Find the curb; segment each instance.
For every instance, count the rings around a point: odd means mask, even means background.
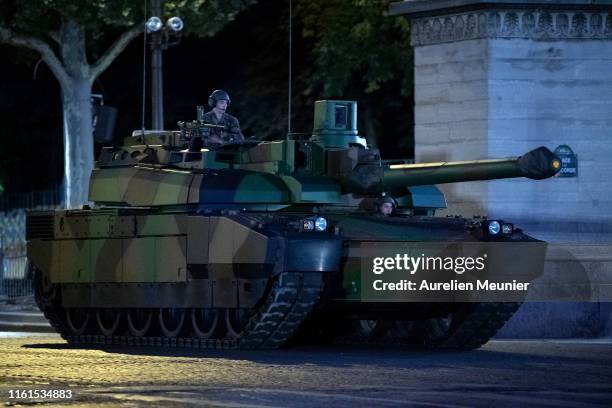
[[[42,313],[24,312],[4,312],[0,311],[0,331],[9,332],[26,332],[49,333],[54,333],[55,331],[46,319]]]

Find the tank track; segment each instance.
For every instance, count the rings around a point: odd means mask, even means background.
[[[46,300],[41,292],[39,283],[36,286],[35,297],[39,307],[55,330],[70,344],[88,346],[112,346],[159,347],[207,349],[272,349],[281,347],[294,333],[318,301],[323,286],[321,273],[315,272],[300,273],[284,272],[274,279],[272,286],[265,301],[249,319],[239,337],[231,338],[202,339],[193,337],[137,337],[126,335],[118,335],[108,336],[92,334],[86,334],[75,336],[71,335],[64,321],[59,299]],[[42,279],[39,272],[34,277],[37,282]]]
[[[40,285],[35,284],[35,298],[39,307],[56,331],[71,344],[100,346],[171,347],[205,349],[272,349],[279,348],[289,340],[309,314],[319,299],[323,286],[321,273],[292,273],[286,272],[279,275],[274,281],[265,301],[250,318],[239,338],[230,338],[202,339],[194,337],[163,337],[159,336],[137,337],[126,335],[117,335],[109,336],[90,334],[75,336],[70,335],[63,318],[63,310],[59,304],[59,299],[46,300],[40,293]],[[347,345],[423,346],[430,349],[461,350],[475,349],[486,343],[509,320],[522,303],[514,303],[478,303],[466,304],[457,314],[457,321],[448,334],[442,339],[433,339],[429,337],[425,321],[417,323],[412,334],[407,337],[399,336],[391,330],[383,336],[372,337],[356,335],[334,335],[333,343]],[[35,278],[35,282],[40,279],[39,273]]]
[[[374,337],[355,335],[338,336],[334,339],[334,343],[348,345],[365,345],[425,347],[429,349],[450,350],[469,350],[478,348],[486,343],[495,335],[520,307],[521,302],[509,302],[505,303],[475,303],[464,305],[465,310],[459,312],[461,315],[455,325],[443,339],[433,339],[428,336],[427,321],[417,322],[410,335],[406,337],[397,336],[391,329],[384,336]]]

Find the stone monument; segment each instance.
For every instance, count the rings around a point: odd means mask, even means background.
[[[565,0],[549,1],[409,0],[390,4],[390,15],[406,14],[411,20],[414,53],[415,113],[415,161],[461,160],[519,155],[542,144],[553,150],[560,145],[568,145],[577,154],[579,170],[576,177],[565,177],[539,182],[516,180],[465,183],[442,186],[448,198],[449,213],[487,215],[516,221],[538,237],[555,242],[612,242],[612,1]]]
[[[469,160],[478,158],[516,156],[541,145],[563,153],[570,168],[560,177],[539,182],[518,179],[441,185],[448,199],[448,212],[452,214],[481,215],[511,220],[532,235],[557,245],[556,254],[547,261],[547,273],[582,273],[595,276],[610,275],[612,270],[612,207],[612,0],[439,0],[435,1],[408,0],[391,3],[389,15],[407,15],[411,22],[414,57],[415,113],[415,161]],[[502,333],[510,336],[561,337],[596,335],[612,331],[611,303],[564,303],[534,304],[525,304]]]

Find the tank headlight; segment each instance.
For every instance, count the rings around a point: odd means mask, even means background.
[[[302,229],[306,231],[309,231],[314,230],[315,226],[315,222],[312,220],[303,220]]]
[[[500,222],[496,221],[489,221],[488,226],[488,231],[489,235],[496,235],[500,233],[501,227]]]
[[[502,225],[502,233],[505,235],[512,235],[514,229],[512,224],[505,223],[503,224]]]
[[[153,16],[149,18],[145,24],[148,33],[153,33],[158,31],[162,28],[163,24],[160,18],[156,16]]]
[[[325,231],[327,228],[327,224],[328,224],[326,219],[322,217],[319,217],[315,219],[315,229],[318,231]]]

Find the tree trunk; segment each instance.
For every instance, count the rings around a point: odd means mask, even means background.
[[[78,208],[88,202],[88,191],[90,174],[93,168],[94,157],[91,101],[91,82],[87,79],[72,79],[68,87],[62,87],[62,94],[64,121],[63,125],[64,157],[64,178],[65,204],[67,208]]]
[[[64,118],[63,134],[65,164],[64,179],[64,203],[67,208],[78,208],[88,202],[89,179],[94,163],[91,98],[92,83],[125,48],[137,36],[142,33],[143,25],[138,24],[122,34],[116,42],[92,65],[88,64],[85,42],[85,29],[72,19],[63,20],[58,32],[47,33],[59,46],[61,60],[53,49],[42,39],[16,33],[0,24],[0,42],[6,42],[19,47],[25,47],[39,52],[59,82],[61,86]]]
[[[67,208],[78,208],[88,201],[88,190],[89,180],[94,161],[93,154],[93,144],[91,100],[91,92],[93,80],[85,51],[85,34],[81,26],[71,20],[63,21],[60,31],[62,59],[68,78],[61,84],[64,120],[64,175],[65,203]]]

